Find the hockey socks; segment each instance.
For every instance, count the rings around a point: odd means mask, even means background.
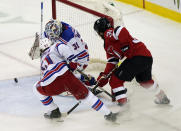
[[[35,85],[33,89],[34,94],[38,97],[42,104],[46,107],[46,111],[48,111],[46,112],[54,110],[59,107],[53,102],[53,98],[50,96],[46,96],[39,93]]]
[[[170,102],[170,101],[164,91],[160,89],[160,88],[157,82],[156,82],[152,80],[149,81],[145,83],[140,83],[140,85],[152,92],[154,92],[155,98],[154,102],[157,104],[169,104]]]
[[[91,91],[90,92],[89,90],[88,95],[86,98],[81,100],[82,103],[88,105],[95,110],[100,112],[105,115],[107,115],[111,113],[111,112],[104,104],[99,98],[94,95],[93,95]]]

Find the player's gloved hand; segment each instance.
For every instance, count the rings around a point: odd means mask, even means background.
[[[81,77],[81,81],[85,83],[85,85],[89,86],[96,85],[96,83],[97,83],[95,78],[92,76],[88,74],[88,78],[90,79],[86,79],[82,74]]]
[[[98,77],[97,79],[98,85],[98,86],[102,87],[106,85],[108,82],[109,78],[106,78],[107,74],[103,72],[101,72]]]
[[[71,61],[68,65],[68,67],[71,71],[75,71],[77,69],[78,63],[72,62]]]

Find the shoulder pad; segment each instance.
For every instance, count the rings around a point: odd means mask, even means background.
[[[74,36],[74,29],[69,26],[67,26],[67,28],[63,31],[61,36],[66,42],[70,41],[70,38],[71,40]]]

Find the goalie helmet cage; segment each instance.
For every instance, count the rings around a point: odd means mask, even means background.
[[[85,6],[77,3],[78,0],[74,1],[74,2],[66,0],[52,0],[52,17],[53,19],[57,19],[64,22],[69,24],[75,28],[80,34],[84,42],[85,41],[87,43],[89,51],[90,57],[90,63],[105,63],[106,59],[106,54],[103,47],[103,41],[96,33],[93,28],[94,23],[98,18],[102,17],[106,17],[111,22],[112,26],[114,22],[112,17],[106,15],[99,12],[95,11],[95,9],[92,9],[87,6],[88,4]]]

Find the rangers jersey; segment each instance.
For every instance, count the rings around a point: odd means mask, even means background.
[[[43,76],[40,82],[41,87],[42,86],[45,86],[49,84],[54,81],[57,77],[64,74],[68,69],[67,64],[70,62],[77,62],[79,66],[79,68],[82,68],[83,66],[88,64],[89,58],[88,48],[86,43],[82,40],[80,34],[73,28],[69,25],[63,22],[62,23],[64,29],[59,39],[49,48],[44,52],[43,53],[41,57],[41,69]]]

